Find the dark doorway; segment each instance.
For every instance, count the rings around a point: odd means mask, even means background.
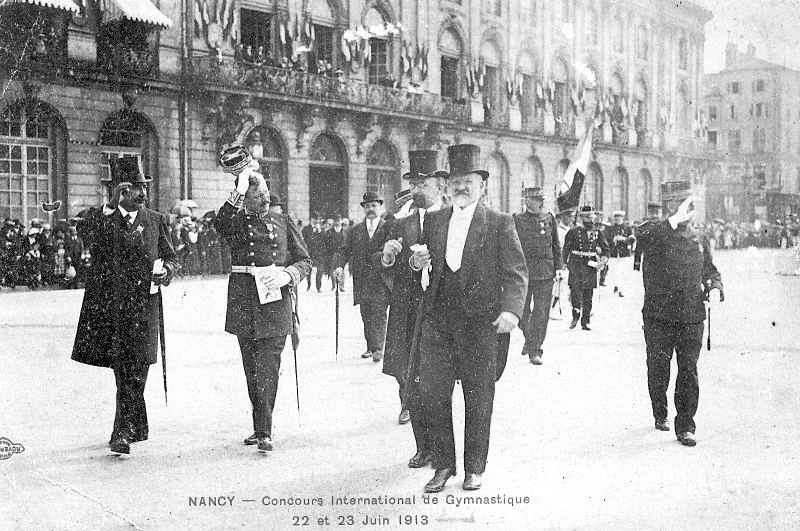
[[[310,201],[310,212],[312,216],[317,215],[327,218],[333,218],[337,216],[347,216],[347,209],[344,200],[345,189],[344,184],[345,177],[343,168],[311,166],[309,179]]]

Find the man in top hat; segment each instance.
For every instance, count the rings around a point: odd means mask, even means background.
[[[313,267],[316,268],[315,283],[317,291],[321,291],[321,284],[324,267],[322,257],[324,253],[322,250],[324,233],[321,225],[321,221],[317,215],[312,214],[308,223],[302,228],[301,233],[305,242],[313,263]],[[307,286],[307,291],[311,289],[312,274],[306,276]]]
[[[272,423],[282,353],[288,336],[293,332],[293,290],[311,269],[311,260],[300,232],[287,215],[270,212],[269,191],[265,178],[257,172],[259,163],[252,160],[244,147],[236,146],[222,153],[220,162],[228,177],[234,180],[235,189],[228,200],[221,206],[214,221],[217,230],[230,245],[232,263],[228,286],[225,331],[236,336],[240,348],[252,410],[253,434],[244,439],[244,445],[256,445],[259,451],[273,450]]]
[[[598,269],[604,264],[600,257],[607,257],[609,250],[603,231],[594,228],[595,213],[591,206],[585,206],[580,209],[577,224],[566,235],[562,253],[564,263],[569,272],[568,284],[570,289],[570,299],[572,307],[572,321],[569,329],[576,328],[579,319],[583,330],[589,330],[593,293],[597,285]]]
[[[383,359],[387,320],[388,290],[382,278],[380,269],[372,259],[373,254],[380,251],[383,247],[385,236],[381,230],[386,221],[380,215],[383,208],[383,200],[376,192],[368,191],[363,194],[361,205],[366,219],[352,227],[334,258],[335,269],[334,274],[339,285],[344,284],[344,267],[349,263],[353,281],[353,304],[359,306],[362,319],[367,348],[361,357],[365,359],[371,357],[376,364]]]
[[[661,220],[662,207],[661,202],[653,201],[647,202],[647,216],[644,222],[642,222],[636,229],[637,234],[642,226],[649,222],[655,222]],[[643,266],[643,257],[642,246],[636,243],[634,255],[633,269],[637,271],[641,270]]]
[[[623,297],[622,284],[622,279],[624,274],[623,261],[630,256],[630,247],[634,244],[635,240],[631,227],[625,223],[625,212],[621,210],[617,210],[612,213],[613,220],[612,224],[606,227],[604,231],[606,239],[610,247],[609,257],[613,263],[608,265],[607,269],[611,274],[613,290],[619,297]]]
[[[416,453],[409,462],[409,467],[419,468],[431,463],[431,443],[419,402],[418,376],[419,360],[409,360],[417,313],[423,294],[419,276],[414,274],[408,266],[408,260],[413,253],[412,247],[420,242],[427,212],[431,213],[441,208],[441,199],[447,173],[437,169],[438,152],[434,150],[409,151],[409,172],[403,175],[409,185],[408,194],[410,208],[405,215],[386,225],[386,241],[380,255],[380,261],[385,280],[391,291],[383,373],[395,377],[398,383],[401,402],[400,424],[411,422],[416,444]]]
[[[480,200],[485,191],[488,172],[480,167],[480,148],[465,144],[448,147],[450,174],[447,187],[453,206],[425,215],[422,241],[428,247],[416,249],[408,263],[419,275],[425,291],[423,302],[425,315],[419,340],[420,356],[420,396],[432,443],[434,476],[425,486],[425,492],[438,492],[444,489],[448,479],[457,473],[452,412],[452,396],[455,381],[460,378],[465,404],[464,463],[464,490],[480,489],[488,452],[498,357],[498,334],[508,334],[516,327],[522,314],[527,291],[527,271],[524,257],[512,216],[484,207]]]
[[[542,345],[546,335],[555,276],[560,274],[561,266],[561,250],[555,217],[551,213],[544,211],[544,193],[540,187],[531,187],[523,189],[523,198],[526,210],[520,214],[514,214],[515,225],[525,256],[528,273],[528,289],[520,327],[526,340],[521,354],[527,355],[533,365],[542,365]]]
[[[684,446],[696,445],[694,416],[697,409],[699,393],[697,363],[703,340],[705,313],[704,301],[709,300],[712,290],[718,290],[718,301],[724,300],[721,276],[713,262],[707,237],[695,233],[691,226],[696,198],[691,193],[691,183],[687,181],[662,182],[661,189],[662,204],[667,219],[645,223],[638,230],[638,241],[646,257],[646,266],[643,270],[645,290],[643,313],[643,326],[647,352],[648,386],[656,430],[669,431],[667,400],[666,394],[670,378],[670,367],[673,351],[677,354],[678,373],[676,378],[674,404],[676,411],[674,428],[677,438]]]
[[[85,278],[86,287],[71,359],[86,364],[113,369],[117,384],[116,413],[110,444],[112,452],[128,454],[131,443],[146,440],[149,433],[144,392],[149,366],[156,362],[161,314],[161,285],[168,285],[178,265],[176,255],[172,247],[166,215],[146,208],[149,178],[143,175],[139,156],[111,159],[110,164],[113,191],[110,199],[102,208],[90,208],[77,226],[77,231],[86,247],[90,248],[94,261]]]

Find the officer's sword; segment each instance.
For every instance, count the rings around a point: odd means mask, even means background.
[[[294,359],[296,394],[296,398],[298,413],[300,412],[299,391],[299,382],[297,358],[297,351],[299,344],[299,322],[297,294],[294,287],[290,289],[292,304],[292,329],[291,340],[293,349]]]

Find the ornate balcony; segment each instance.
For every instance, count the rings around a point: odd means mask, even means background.
[[[364,82],[344,77],[328,77],[295,70],[268,66],[247,64],[226,59],[221,62],[215,57],[191,58],[190,78],[197,85],[211,85],[238,89],[245,88],[257,93],[266,93],[284,97],[306,98],[316,103],[335,103],[365,107],[378,112],[393,113],[431,120],[466,123],[470,119],[467,105],[454,103],[451,99],[428,93],[415,93],[407,90],[368,84]]]

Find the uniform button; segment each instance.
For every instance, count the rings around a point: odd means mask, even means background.
[[[251,252],[250,251],[249,256],[254,256],[254,254],[255,253]]]
[[[254,245],[254,242],[249,242],[249,245],[252,246]]]
[[[252,232],[249,233],[250,236],[254,236],[254,233]]]
[[[274,252],[272,254],[273,256],[277,256],[275,255],[278,253]]]
[[[252,224],[248,224],[248,228],[252,228]]]
[[[254,266],[256,265],[255,262],[250,262],[252,263],[249,265]]]

